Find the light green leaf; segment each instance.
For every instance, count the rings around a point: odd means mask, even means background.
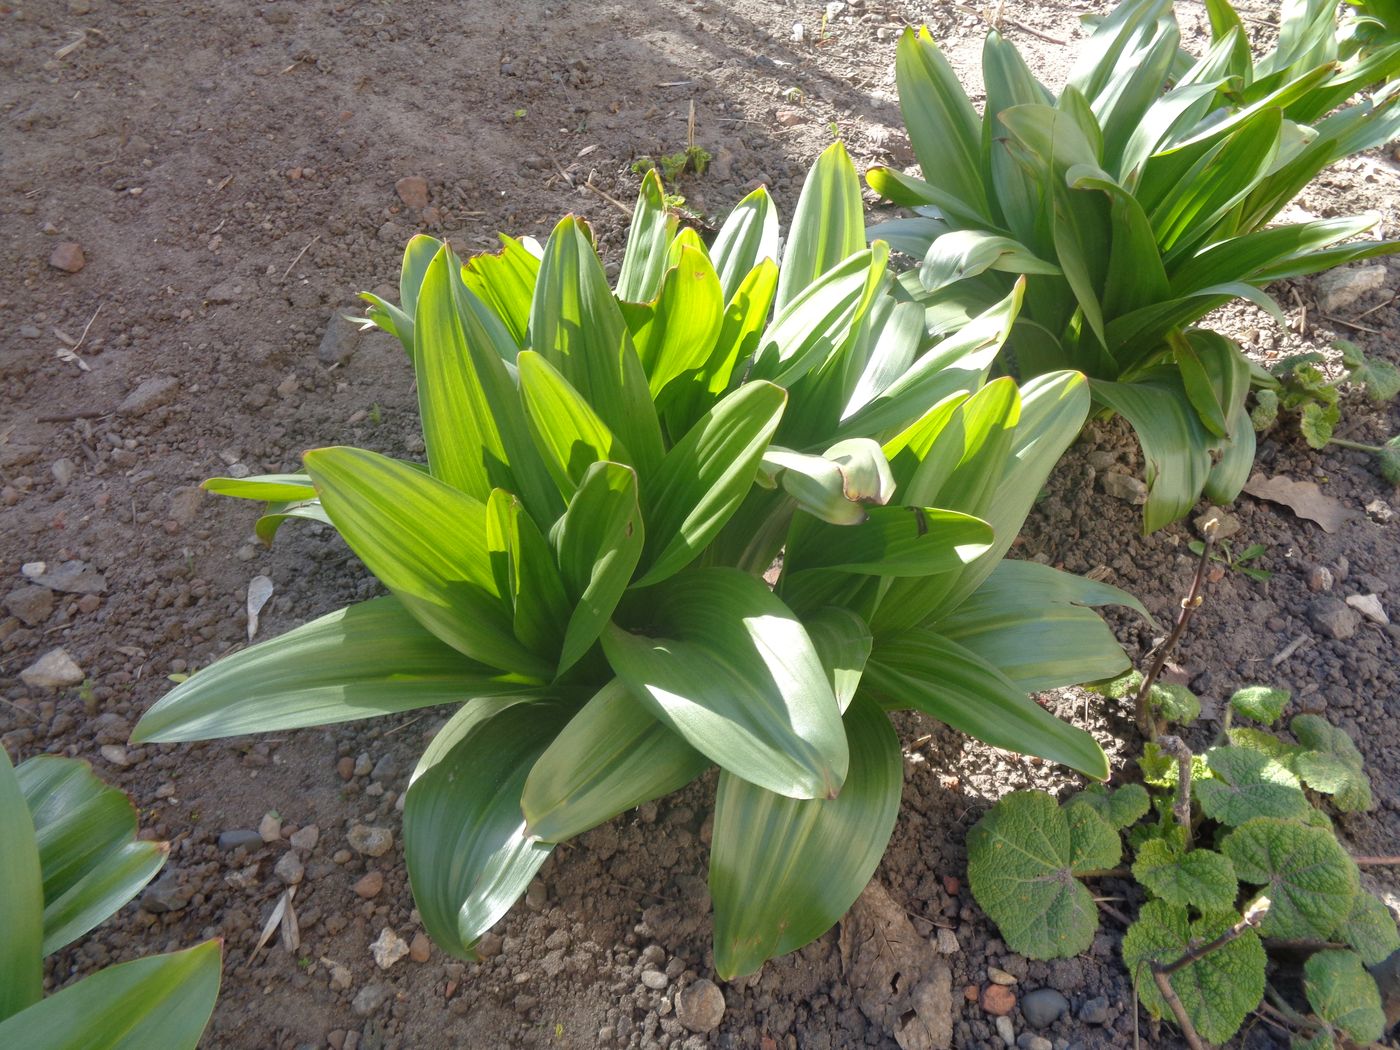
[[[1000,672],[968,650],[928,630],[919,629],[888,638],[878,638],[862,681],[887,707],[918,709],[987,744],[1060,762],[1096,779],[1107,779],[1109,769],[1104,754],[1091,735],[1050,715]]]
[[[522,351],[518,358],[520,390],[532,436],[546,467],[561,492],[571,498],[586,472],[600,461],[611,461],[631,466],[632,460],[629,452],[578,391],[546,359],[532,351]]]
[[[1245,822],[1225,837],[1220,850],[1232,860],[1238,878],[1243,882],[1263,887],[1262,892],[1272,903],[1260,927],[1262,935],[1284,938],[1330,938],[1350,913],[1359,887],[1359,876],[1355,865],[1342,849],[1331,830],[1270,817],[1261,817]]]
[[[873,641],[869,628],[857,614],[849,609],[830,606],[818,609],[802,618],[802,622],[825,669],[840,709],[844,713],[854,698],[871,651]]]
[[[879,444],[867,439],[856,438],[839,442],[820,456],[802,454],[772,445],[764,455],[760,467],[765,483],[782,486],[802,510],[830,524],[855,525],[867,521],[869,505],[883,506],[890,501],[895,487],[889,465]]]
[[[1375,980],[1366,970],[1360,957],[1354,951],[1324,950],[1311,955],[1304,965],[1304,987],[1309,1003],[1320,1018],[1342,1030],[1349,1038],[1359,1043],[1371,1043],[1381,1038],[1387,1026],[1387,1019]]]
[[[0,939],[0,1033],[5,1029],[4,1021],[40,1000],[43,988],[43,922],[44,900],[42,872],[34,825],[13,766],[4,747],[0,745],[0,839],[5,845],[0,851],[0,929],[5,933]]]
[[[1342,812],[1363,812],[1374,806],[1369,776],[1364,772],[1362,756],[1349,735],[1317,715],[1299,715],[1292,720],[1289,727],[1305,750],[1294,758],[1301,779],[1313,789],[1333,796],[1334,805]]]
[[[195,1050],[213,1010],[220,984],[221,942],[212,939],[192,949],[139,959],[100,970],[0,1023],[0,1046],[59,1050]]]
[[[920,281],[928,291],[935,292],[959,280],[993,270],[1016,274],[1041,274],[1060,275],[1058,267],[1037,257],[1024,245],[1010,238],[975,230],[964,230],[946,233],[934,240],[923,258],[919,271]]]
[[[545,842],[562,842],[645,802],[667,795],[692,781],[710,766],[707,759],[655,718],[644,704],[616,679],[598,691],[567,724],[531,768],[520,799],[529,834]]]
[[[1165,721],[1179,725],[1190,725],[1200,716],[1201,708],[1199,699],[1186,686],[1176,683],[1167,683],[1157,682],[1152,685],[1148,695],[1149,704]]]
[[[513,606],[513,627],[516,638],[531,651],[552,664],[562,645],[566,625],[571,617],[570,605],[551,549],[538,527],[524,510],[519,499],[500,488],[492,490],[487,503],[486,540],[498,586]]]
[[[309,476],[305,474],[269,474],[242,478],[218,477],[207,479],[200,487],[215,494],[245,499],[273,502],[293,502],[314,499],[316,495],[314,487]]]
[[[842,526],[813,521],[789,542],[785,571],[795,575],[803,571],[821,569],[890,577],[920,577],[956,569],[981,554],[995,539],[988,524],[970,515],[932,508],[879,506],[867,508],[867,520],[859,525]]]
[[[1379,964],[1400,948],[1400,936],[1395,919],[1388,906],[1375,896],[1362,890],[1356,894],[1351,912],[1341,924],[1339,932],[1343,940],[1352,947],[1367,965]]]
[[[552,527],[550,539],[556,553],[563,582],[574,607],[568,621],[558,667],[560,675],[575,664],[595,642],[614,611],[640,559],[644,539],[635,472],[621,463],[595,463],[587,469],[563,517]]]
[[[134,743],[190,741],[335,723],[492,695],[532,695],[536,688],[469,661],[426,631],[395,598],[385,597],[356,604],[321,617],[276,638],[232,654],[195,673],[160,699],[139,721],[131,737]]]
[[[720,766],[757,785],[793,798],[835,797],[846,774],[848,754],[837,701],[810,637],[791,611],[757,578],[732,569],[708,568],[679,576],[647,596],[647,633],[632,633],[610,625],[601,638],[611,665],[636,697],[646,701],[655,717]]]
[[[503,247],[497,252],[483,252],[468,258],[459,272],[464,286],[490,308],[505,326],[516,348],[526,346],[530,308],[540,265],[539,258],[520,241],[504,234],[497,234]]]
[[[1264,997],[1266,955],[1257,932],[1252,929],[1172,974],[1168,979],[1200,1036],[1214,1044],[1229,1040]],[[1158,900],[1146,902],[1123,939],[1122,956],[1135,984],[1139,998],[1152,1016],[1159,1018],[1172,1016],[1151,973],[1151,963],[1168,964],[1178,961],[1193,944],[1210,941],[1239,920],[1233,911],[1211,913],[1189,923],[1186,908]]]
[[[1152,893],[1173,905],[1190,906],[1202,912],[1226,912],[1233,907],[1238,893],[1238,883],[1230,860],[1222,854],[1199,848],[1183,853],[1162,839],[1154,839],[1145,843],[1139,851],[1132,868],[1134,878]]]
[[[1063,810],[1044,792],[1018,791],[1004,796],[967,834],[969,884],[978,903],[998,927],[1004,941],[1015,952],[1037,959],[1068,958],[1087,950],[1098,927],[1097,909],[1089,892],[1074,875],[1115,866],[1122,855],[1117,833],[1089,806],[1075,805]]]
[[[291,519],[308,520],[334,527],[318,498],[304,501],[289,503],[271,503],[267,505],[266,510],[255,522],[254,531],[258,539],[266,545],[271,546],[277,531],[284,522]]]
[[[886,847],[898,813],[903,771],[898,739],[878,705],[858,698],[845,715],[844,730],[850,745],[849,774],[835,799],[794,800],[760,788],[726,771],[720,773],[716,799],[709,881],[714,907],[715,969],[725,980],[755,971],[768,959],[793,951],[825,933],[850,907],[873,874]]]
[[[528,676],[548,677],[552,665],[527,649],[515,638],[509,606],[498,590],[487,553],[485,504],[416,470],[372,452],[346,447],[333,447],[305,452],[304,461],[315,483],[324,508],[352,550],[418,621],[437,637],[475,661]]]
[[[1150,811],[1150,798],[1145,788],[1139,784],[1127,784],[1111,792],[1101,784],[1092,784],[1083,791],[1075,794],[1068,803],[1072,805],[1089,805],[1116,830],[1126,828],[1134,824]]]
[[[135,896],[164,864],[168,847],[163,843],[137,840],[137,811],[124,793],[101,782],[85,761],[40,755],[21,764],[16,773],[34,826],[44,883],[44,956],[58,950],[102,923]]]
[[[666,206],[664,190],[659,176],[654,169],[644,175],[633,214],[616,287],[617,298],[626,302],[636,303],[649,302],[657,297],[667,265],[668,249],[679,222]]]
[[[659,298],[653,303],[629,307],[627,315],[637,353],[647,374],[651,395],[655,399],[674,381],[704,365],[710,357],[722,325],[725,305],[718,277],[703,248],[687,246],[681,246],[676,263],[666,272]]]
[[[1281,765],[1296,776],[1297,772],[1295,758],[1303,749],[1296,745],[1286,743],[1274,735],[1265,731],[1248,727],[1231,727],[1227,733],[1228,739],[1233,746],[1258,752]]]
[[[416,906],[430,936],[448,955],[474,962],[477,942],[523,893],[553,847],[530,837],[521,813],[521,792],[531,767],[566,720],[568,711],[553,702],[517,703],[482,716],[470,703],[438,733],[446,745],[426,751],[406,795],[403,817],[404,852]]]
[[[1290,690],[1265,686],[1249,686],[1236,691],[1229,699],[1230,708],[1237,714],[1265,724],[1271,724],[1279,719],[1291,696]]]
[[[725,219],[708,252],[720,277],[725,303],[732,303],[742,283],[763,260],[777,261],[779,246],[779,229],[777,211],[765,187],[759,186],[740,201]]]
[[[792,302],[819,277],[866,246],[864,215],[858,176],[843,144],[838,140],[825,150],[808,173],[789,229],[783,256],[775,303],[779,311]]]
[[[643,560],[646,569],[637,586],[647,586],[665,580],[691,563],[715,536],[754,485],[761,459],[786,407],[787,395],[783,389],[767,382],[746,383],[704,415],[668,453],[652,479],[642,485],[643,518],[648,525]]]
[[[421,286],[428,268],[443,246],[443,242],[424,234],[417,234],[411,238],[405,249],[401,268],[400,287],[400,305],[404,314],[411,319],[416,317],[418,300]],[[414,339],[409,339],[408,348],[413,345]]]
[[[1206,751],[1206,761],[1213,775],[1197,784],[1197,797],[1206,816],[1231,826],[1238,826],[1254,817],[1261,816],[1300,820],[1310,808],[1296,776],[1280,763],[1257,751],[1233,747],[1217,747]]]

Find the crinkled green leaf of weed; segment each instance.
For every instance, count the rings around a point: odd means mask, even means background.
[[[1351,912],[1359,886],[1359,875],[1355,864],[1342,849],[1331,831],[1277,818],[1261,817],[1242,824],[1223,839],[1220,850],[1233,862],[1237,877],[1244,883],[1263,887],[1262,892],[1272,903],[1260,926],[1262,935],[1283,938],[1330,938]]]
[[[1304,985],[1309,1003],[1319,1017],[1338,1028],[1353,1040],[1364,1044],[1379,1040],[1384,1032],[1386,1019],[1375,981],[1366,970],[1360,957],[1353,951],[1325,950],[1313,954],[1304,965]]]
[[[1207,763],[1213,775],[1197,784],[1197,796],[1205,815],[1226,825],[1237,826],[1255,817],[1272,817],[1302,820],[1310,808],[1296,776],[1280,763],[1256,751],[1234,747],[1213,748],[1206,752]]]
[[[1071,798],[1069,803],[1090,805],[1111,826],[1118,829],[1129,827],[1148,813],[1150,808],[1150,798],[1145,788],[1138,784],[1128,784],[1112,791],[1100,784],[1094,784]]]
[[[1385,903],[1371,894],[1363,891],[1356,894],[1352,909],[1340,928],[1341,937],[1361,958],[1366,965],[1375,965],[1400,948],[1400,934],[1394,917]]]
[[[1291,696],[1290,690],[1265,686],[1248,686],[1237,691],[1230,697],[1229,704],[1236,714],[1266,724],[1271,724],[1278,720]]]
[[[1228,911],[1234,904],[1238,893],[1238,883],[1231,861],[1222,854],[1206,849],[1196,849],[1183,853],[1161,839],[1146,842],[1139,852],[1132,868],[1133,876],[1154,895],[1174,905],[1193,907],[1202,912]]]
[[[1291,720],[1290,729],[1306,750],[1296,758],[1296,768],[1303,781],[1315,790],[1332,796],[1335,806],[1343,812],[1359,812],[1369,810],[1374,805],[1369,778],[1363,768],[1363,759],[1351,738],[1346,732],[1317,715],[1301,715]]]

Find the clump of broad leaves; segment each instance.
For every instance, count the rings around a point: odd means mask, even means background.
[[[417,383],[427,463],[412,463],[345,446],[306,452],[304,474],[209,481],[211,490],[273,502],[259,527],[268,536],[288,517],[328,522],[389,591],[218,661],[168,693],[138,724],[138,740],[181,741],[321,724],[439,705],[455,705],[415,769],[404,806],[404,845],[413,891],[427,931],[450,954],[471,960],[478,940],[516,901],[556,844],[718,769],[710,866],[718,973],[740,975],[823,934],[845,912],[873,873],[896,822],[904,767],[887,710],[919,709],[987,743],[1063,763],[1096,778],[1108,774],[1104,755],[1089,733],[1053,718],[1027,692],[1116,675],[1128,661],[1092,605],[1140,605],[1120,590],[1004,556],[1052,466],[1083,425],[1091,400],[1081,374],[1055,371],[1022,385],[987,374],[1022,305],[1022,286],[954,331],[929,332],[924,308],[899,295],[884,242],[867,246],[858,177],[840,145],[825,152],[807,179],[780,261],[777,212],[761,188],[735,207],[711,244],[676,224],[654,172],[645,177],[615,287],[610,288],[586,223],[565,217],[542,246],[504,237],[502,251],[461,261],[446,244],[418,236],[406,250],[399,306],[371,298],[371,319],[401,339]]]
[[[903,278],[905,290],[936,315],[955,318],[1002,299],[1020,275],[1028,275],[1024,307],[1003,347],[1004,364],[1023,379],[1070,367],[1090,376],[1095,405],[1123,416],[1137,433],[1147,463],[1146,532],[1186,516],[1203,493],[1217,504],[1233,501],[1249,476],[1256,440],[1245,404],[1250,387],[1276,388],[1274,378],[1249,362],[1236,342],[1197,323],[1228,301],[1247,298],[1285,324],[1281,309],[1262,289],[1273,282],[1396,251],[1400,241],[1353,240],[1376,223],[1376,215],[1277,223],[1280,213],[1318,173],[1339,160],[1394,139],[1400,122],[1400,42],[1358,49],[1337,20],[1335,0],[1291,0],[1281,6],[1277,47],[1256,59],[1240,17],[1226,0],[1207,0],[1211,45],[1198,57],[1184,52],[1171,0],[1125,0],[1090,34],[1058,95],[1035,78],[1014,46],[992,31],[982,52],[986,100],[980,116],[928,31],[907,31],[899,44],[896,69],[901,108],[923,179],[884,167],[870,170],[868,182],[881,195],[920,213],[871,230],[922,263]]]
[[[0,746],[0,961],[0,1046],[41,1050],[86,1050],[118,1046],[194,1050],[211,1016],[220,984],[221,945],[217,941],[107,967],[44,997],[44,960],[97,927],[138,894],[165,864],[169,845],[137,838],[137,812],[124,793],[103,783],[83,760],[38,755],[15,766]]]
[[[1363,890],[1357,865],[1342,847],[1320,799],[1346,814],[1375,807],[1361,755],[1346,732],[1313,713],[1293,716],[1286,735],[1262,727],[1279,721],[1290,698],[1285,690],[1254,685],[1233,694],[1218,741],[1192,760],[1184,778],[1179,760],[1149,742],[1139,762],[1142,780],[1109,790],[1098,784],[1059,803],[1045,792],[1023,791],[1004,796],[968,835],[969,883],[975,897],[1013,950],[1039,960],[1072,956],[1088,949],[1099,926],[1097,905],[1082,879],[1123,875],[1124,835],[1132,858],[1131,875],[1146,897],[1123,939],[1122,954],[1144,1008],[1153,1016],[1174,1019],[1153,967],[1173,968],[1166,978],[1191,1026],[1211,1044],[1229,1040],[1268,994],[1302,1048],[1377,1041],[1386,1025],[1378,985],[1367,970],[1400,948],[1396,922],[1385,902]],[[1200,714],[1197,699],[1178,685],[1155,706],[1168,721],[1187,725]],[[1290,1006],[1279,990],[1292,980],[1301,986],[1310,1014]],[[1140,679],[1133,673],[1124,682],[1134,693]],[[1214,944],[1194,958],[1188,953]]]

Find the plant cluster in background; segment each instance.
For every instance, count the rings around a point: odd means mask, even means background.
[[[924,178],[876,167],[866,177],[877,194],[920,213],[870,231],[921,262],[901,283],[902,292],[925,307],[934,328],[1002,297],[1016,274],[1029,275],[1024,307],[1004,347],[1004,365],[1024,378],[1054,369],[1075,368],[1090,377],[1096,405],[1127,418],[1143,447],[1149,491],[1143,523],[1147,532],[1185,516],[1203,493],[1217,504],[1232,501],[1248,477],[1256,443],[1245,401],[1251,384],[1273,385],[1232,340],[1195,323],[1231,299],[1246,298],[1283,320],[1264,285],[1397,250],[1398,242],[1349,241],[1375,222],[1366,216],[1269,225],[1314,175],[1343,157],[1388,141],[1400,130],[1400,91],[1393,82],[1360,102],[1352,97],[1400,71],[1400,44],[1345,52],[1332,0],[1296,0],[1283,6],[1277,47],[1255,60],[1239,17],[1225,0],[1209,0],[1211,46],[1201,58],[1184,53],[1170,0],[1128,0],[1099,23],[1058,96],[1034,78],[1014,47],[994,32],[988,35],[982,59],[987,101],[980,117],[928,32],[907,31],[899,45],[896,69],[901,109]]]

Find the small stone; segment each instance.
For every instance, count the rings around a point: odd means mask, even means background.
[[[1017,999],[1016,995],[1008,986],[996,984],[990,984],[981,991],[980,1001],[982,1009],[987,1013],[994,1016],[1000,1016],[1008,1014],[1014,1009]]]
[[[281,837],[281,817],[274,812],[268,811],[260,821],[258,829],[260,836],[265,843],[271,843],[279,841]]]
[[[392,754],[384,754],[375,764],[370,772],[371,780],[383,782],[387,781],[397,774],[398,768],[398,762]]]
[[[352,974],[349,968],[339,963],[331,963],[329,967],[330,973],[329,986],[332,991],[345,991],[349,989],[352,983]]]
[[[727,1006],[721,989],[710,980],[701,978],[678,992],[675,1001],[675,1009],[677,1020],[690,1031],[703,1034],[714,1030],[722,1021]]]
[[[1361,614],[1342,601],[1335,598],[1323,598],[1314,601],[1309,608],[1309,618],[1314,629],[1327,638],[1338,640],[1347,640],[1354,636],[1361,622]]]
[[[1394,512],[1388,503],[1380,499],[1376,499],[1366,504],[1365,511],[1370,518],[1380,524],[1386,524],[1394,518]]]
[[[85,254],[78,242],[64,241],[57,244],[50,255],[49,265],[54,268],[68,273],[75,274],[82,270],[86,264]]]
[[[410,949],[407,943],[390,927],[386,926],[382,929],[378,938],[370,947],[371,954],[380,969],[387,970],[407,955]]]
[[[308,852],[314,849],[319,839],[319,827],[313,824],[298,829],[289,836],[289,842],[294,848]]]
[[[38,626],[47,620],[52,613],[55,604],[53,592],[45,587],[31,585],[19,588],[7,595],[5,605],[8,611],[28,626]]]
[[[353,769],[354,775],[359,776],[367,776],[371,771],[373,767],[372,762],[368,754],[361,753],[356,760]]]
[[[1017,1037],[1015,1045],[1022,1050],[1054,1050],[1054,1045],[1048,1038],[1027,1032]]]
[[[274,869],[274,874],[286,885],[295,885],[301,882],[305,873],[305,868],[298,854],[294,851],[288,851],[279,860]]]
[[[847,5],[841,0],[832,0],[825,5],[825,14],[828,22],[832,22],[839,18],[845,10]]]
[[[1004,1045],[1009,1048],[1016,1046],[1014,1026],[1009,1016],[999,1014],[995,1019],[996,1030]]]
[[[1350,306],[1368,293],[1383,287],[1386,281],[1387,269],[1384,264],[1376,265],[1344,267],[1326,272],[1317,279],[1315,289],[1316,301],[1323,314],[1334,314]]]
[[[426,179],[420,176],[406,176],[396,181],[395,186],[396,192],[402,202],[410,208],[419,209],[427,207],[429,200],[429,187]]]
[[[1347,596],[1345,600],[1346,604],[1374,622],[1388,625],[1391,621],[1384,609],[1378,595],[1374,594]]]
[[[419,963],[425,963],[429,960],[431,952],[431,942],[423,931],[417,931],[414,936],[409,946],[409,956],[412,961]]]
[[[959,941],[953,931],[944,927],[939,927],[936,934],[937,948],[941,954],[949,955],[958,953],[960,949]]]
[[[659,991],[665,989],[669,983],[669,980],[664,972],[653,970],[646,970],[641,975],[641,981],[644,986],[650,989]]]
[[[348,781],[353,778],[354,762],[349,756],[343,756],[337,762],[336,767],[337,773],[343,781]]]
[[[503,949],[503,938],[498,933],[488,932],[482,936],[477,945],[477,953],[483,960],[499,956]]]
[[[122,768],[128,767],[131,763],[129,754],[125,746],[114,744],[104,744],[99,749],[101,756],[110,764]]]
[[[951,896],[956,897],[960,892],[961,885],[960,880],[957,876],[944,874],[941,879],[945,891]]]
[[[140,901],[141,908],[151,914],[160,914],[184,909],[188,905],[192,890],[180,884],[177,874],[173,871],[167,871],[164,875],[147,886],[143,892]]]
[[[43,562],[33,563],[39,567],[36,572],[30,572],[27,565],[21,572],[36,585],[46,587],[59,592],[82,594],[100,594],[106,591],[105,576],[82,561],[71,560],[49,569]]]
[[[1087,1024],[1102,1025],[1108,1020],[1109,1004],[1108,998],[1104,996],[1098,996],[1085,1001],[1079,1009],[1077,1016],[1080,1021]]]
[[[356,824],[352,827],[347,836],[348,844],[358,853],[372,857],[381,857],[393,847],[393,833],[387,829]]]
[[[50,471],[56,482],[62,487],[68,485],[76,474],[77,466],[70,458],[60,458],[51,465]]]
[[[179,386],[178,380],[170,376],[155,376],[142,381],[123,401],[118,408],[119,414],[127,416],[141,416],[174,400],[178,392]]]
[[[20,672],[20,678],[25,684],[35,688],[47,688],[54,689],[81,684],[86,676],[81,668],[62,647],[48,651]]]
[[[196,486],[187,486],[175,490],[171,495],[168,503],[167,516],[181,525],[190,525],[198,515],[204,496],[204,490]]]
[[[967,1002],[978,1002],[980,991],[977,985],[970,984],[964,987],[964,997]]]
[[[1330,591],[1334,583],[1334,578],[1331,570],[1324,566],[1314,566],[1307,572],[1306,583],[1309,590],[1315,593],[1321,593]]]
[[[377,1012],[392,995],[392,991],[388,985],[378,982],[373,982],[363,987],[355,996],[351,1003],[352,1010],[357,1017],[366,1018]]]
[[[994,984],[1006,986],[1016,985],[1017,981],[1016,977],[1003,969],[988,966],[987,971],[988,979]]]
[[[1021,1001],[1022,1015],[1030,1026],[1039,1029],[1045,1028],[1069,1013],[1070,1003],[1064,995],[1052,988],[1039,988],[1025,995]]]
[[[364,333],[360,326],[347,319],[338,310],[330,318],[317,350],[317,358],[320,363],[327,366],[337,365],[349,359],[358,349],[364,337]]]
[[[775,117],[776,121],[780,126],[787,127],[791,127],[803,124],[807,121],[806,115],[799,110],[788,108],[780,108],[777,112]]]
[[[385,881],[383,875],[379,870],[372,870],[360,878],[354,885],[354,892],[360,897],[367,900],[375,898],[382,890]]]
[[[219,305],[237,302],[243,297],[244,290],[241,284],[234,279],[228,279],[217,284],[208,290],[205,296],[205,301],[209,304]]]
[[[805,27],[802,22],[797,22],[792,25],[790,33],[790,38],[792,42],[800,44],[804,42],[806,36]]]
[[[1099,480],[1102,490],[1111,497],[1135,505],[1145,504],[1147,499],[1147,487],[1143,481],[1130,475],[1109,472],[1100,475]]]
[[[1106,471],[1118,462],[1120,454],[1116,451],[1106,450],[1094,450],[1086,454],[1086,461],[1088,465],[1098,472]]]
[[[218,836],[217,843],[219,849],[226,852],[231,852],[241,848],[251,852],[260,848],[263,844],[262,836],[256,831],[251,829],[234,829],[222,833]]]
[[[1222,509],[1211,506],[1193,520],[1193,524],[1198,534],[1204,539],[1206,526],[1213,518],[1217,523],[1215,537],[1216,541],[1228,539],[1238,534],[1242,528],[1242,523],[1238,517]]]

